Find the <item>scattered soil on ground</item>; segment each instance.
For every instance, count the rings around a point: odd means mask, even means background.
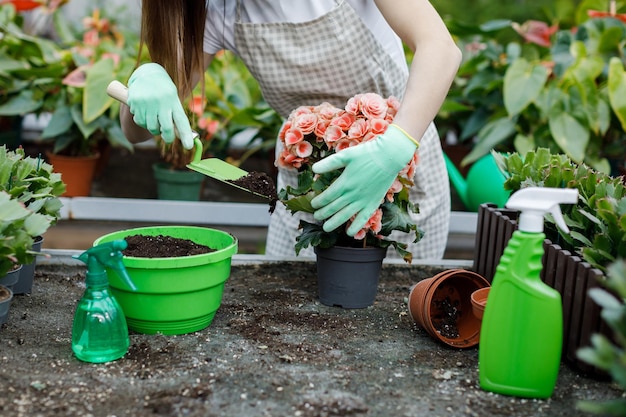
[[[267,173],[255,171],[251,171],[246,175],[238,179],[229,181],[234,184],[249,190],[254,193],[267,197],[270,201],[269,203],[270,207],[269,212],[273,213],[275,209],[278,199],[276,187],[274,181]]]
[[[0,330],[0,415],[8,417],[104,416],[217,416],[384,417],[493,416],[500,417],[589,416],[576,409],[576,401],[614,399],[624,394],[615,385],[580,374],[564,361],[553,397],[544,401],[502,396],[481,390],[478,384],[478,348],[454,349],[437,342],[411,320],[405,301],[413,284],[438,273],[442,269],[413,265],[384,265],[375,304],[368,308],[351,310],[325,306],[318,302],[315,262],[265,262],[261,264],[234,264],[213,322],[205,329],[191,334],[172,336],[131,333],[129,353],[117,361],[101,364],[84,363],[74,358],[71,348],[71,328],[75,307],[83,293],[86,265],[37,265],[32,294],[14,297],[7,322]]]
[[[122,253],[126,256],[145,258],[180,257],[208,253],[216,250],[207,246],[196,243],[188,239],[183,239],[162,235],[151,236],[138,234],[129,236],[125,238],[128,246]]]

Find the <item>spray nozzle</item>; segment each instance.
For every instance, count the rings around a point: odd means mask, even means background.
[[[575,204],[578,199],[578,189],[572,189],[550,188],[538,187],[527,187],[516,192],[511,196],[506,204],[507,208],[515,209],[521,211],[519,222],[519,230],[538,233],[543,231],[544,221],[544,215],[549,212],[560,229],[569,234],[569,230],[565,222],[559,204]]]
[[[123,255],[122,251],[127,248],[127,243],[124,239],[102,243],[87,250],[81,254],[74,257],[87,264],[87,280],[106,279],[106,272],[105,267],[115,269],[131,290],[136,291],[136,287],[128,275],[123,263]]]

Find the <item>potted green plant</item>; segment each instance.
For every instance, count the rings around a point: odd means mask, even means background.
[[[384,200],[363,229],[353,239],[345,233],[346,227],[340,227],[331,232],[325,232],[319,222],[301,220],[299,227],[302,231],[296,240],[295,250],[298,255],[301,250],[310,246],[314,248],[317,258],[320,299],[325,304],[349,307],[364,307],[374,302],[381,264],[388,248],[392,246],[406,262],[411,262],[413,256],[407,249],[407,245],[390,237],[392,232],[399,231],[412,235],[414,243],[421,239],[422,234],[410,216],[410,212],[416,212],[417,208],[409,199],[409,189],[413,184],[412,180],[418,153],[399,175]],[[294,110],[279,133],[279,137],[284,147],[278,157],[277,164],[287,169],[297,170],[298,186],[289,186],[279,191],[278,197],[290,212],[314,213],[310,201],[328,187],[341,174],[339,170],[319,175],[313,174],[312,165],[323,158],[351,146],[356,146],[385,131],[399,105],[399,101],[393,97],[385,99],[376,94],[359,94],[350,99],[343,110],[326,103],[315,106],[303,106]],[[380,113],[373,115],[363,110],[368,104],[375,103],[372,108],[383,109]],[[356,301],[341,300],[343,293],[358,296]],[[356,272],[346,270],[357,267],[364,268]],[[365,282],[366,275],[371,275],[370,283]],[[338,273],[331,273],[336,266]],[[369,292],[361,292],[367,288]]]
[[[607,279],[602,284],[602,288],[595,288],[590,291],[590,295],[596,303],[602,307],[601,316],[615,333],[615,342],[600,333],[592,336],[592,346],[580,349],[577,353],[579,358],[583,361],[607,372],[617,386],[626,391],[626,382],[623,377],[626,372],[626,364],[624,357],[626,346],[626,260],[620,258],[609,266],[607,272]],[[583,411],[599,415],[620,416],[626,415],[626,399],[623,397],[610,400],[600,401],[581,401],[577,404],[577,408]]]
[[[0,191],[0,276],[4,276],[8,272],[16,265],[28,264],[34,259],[35,253],[31,250],[34,242],[34,237],[41,235],[50,227],[50,219],[44,215],[31,211],[5,191]],[[0,320],[6,322],[6,314],[8,314],[8,306],[0,307]],[[12,291],[1,290],[0,294],[10,301],[13,295]],[[5,312],[4,318],[1,316]]]
[[[14,151],[8,150],[6,146],[0,146],[0,190],[7,192],[11,197],[33,212],[44,216],[53,226],[58,221],[61,215],[62,202],[59,198],[65,190],[65,185],[62,181],[59,173],[53,172],[53,167],[40,157],[34,158],[25,155],[24,149],[19,148]],[[31,293],[33,280],[36,258],[29,263],[23,265],[19,276],[19,280],[13,288],[14,294]],[[43,235],[34,236],[32,251],[39,252],[43,240]]]
[[[11,4],[0,4],[0,34],[2,41],[0,48],[2,59],[0,65],[0,117],[5,119],[9,125],[13,125],[12,138],[3,143],[10,143],[16,146],[20,143],[19,131],[22,116],[29,113],[39,113],[51,111],[57,95],[61,89],[60,81],[67,72],[70,56],[59,48],[52,40],[28,33],[24,30],[24,18]],[[48,13],[54,13],[54,9],[48,9]]]
[[[615,14],[585,13],[590,6],[583,1],[578,11],[579,21],[577,28],[559,29],[558,25],[529,20],[523,24],[507,21],[495,21],[473,28],[474,32],[469,34],[466,26],[461,42],[467,55],[438,118],[439,124],[454,130],[460,140],[470,143],[472,150],[463,160],[463,165],[475,161],[493,149],[506,152],[517,151],[521,153],[543,146],[555,153],[564,153],[577,163],[583,162],[601,172],[610,173],[612,160],[622,158],[626,151],[625,131],[626,117],[623,92],[626,87],[626,79],[621,43],[626,33],[626,23]],[[522,38],[505,44],[500,43],[497,36],[505,29],[513,30]]]
[[[122,33],[111,20],[101,16],[99,9],[95,9],[90,16],[83,19],[83,28],[76,36],[61,17],[55,18],[55,28],[60,37],[59,44],[64,48],[63,53],[70,57],[68,69],[60,79],[55,100],[51,103],[52,113],[50,121],[41,134],[41,139],[52,143],[52,150],[46,155],[57,171],[63,173],[67,187],[66,196],[89,195],[91,183],[96,170],[96,165],[99,157],[109,146],[125,148],[132,152],[133,148],[122,132],[118,119],[119,104],[105,93],[109,82],[117,78],[127,78],[134,67],[138,41]],[[76,163],[77,158],[81,158],[78,164],[87,170],[76,177],[84,180],[79,183],[73,183],[74,176],[70,176],[70,165]]]

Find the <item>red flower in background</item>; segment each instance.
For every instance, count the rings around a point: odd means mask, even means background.
[[[605,12],[596,10],[588,10],[587,13],[590,18],[597,18],[612,17],[618,19],[623,22],[626,23],[626,14],[617,14],[614,10],[609,12]]]
[[[26,11],[34,9],[43,5],[41,1],[21,0],[0,0],[0,5],[5,4],[13,4],[18,12],[21,11]]]
[[[513,29],[523,37],[527,42],[536,44],[540,46],[547,47],[551,47],[551,36],[559,30],[558,24],[550,26],[545,22],[533,20],[529,20],[521,25],[517,23],[512,23]]]

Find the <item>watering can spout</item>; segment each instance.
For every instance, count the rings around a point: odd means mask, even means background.
[[[494,156],[490,153],[482,157],[475,162],[468,171],[467,178],[464,178],[449,157],[445,153],[443,154],[450,182],[457,192],[464,206],[470,211],[477,212],[481,204],[486,203],[491,203],[495,204],[499,207],[504,207],[509,197],[510,191],[504,189],[504,183],[506,179],[504,175],[497,166]]]

